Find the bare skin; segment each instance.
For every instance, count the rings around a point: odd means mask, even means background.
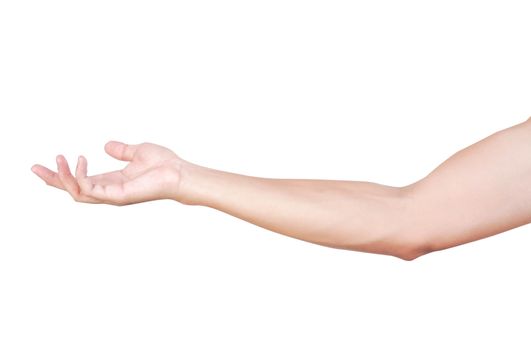
[[[406,260],[412,260],[430,252],[441,250],[481,239],[531,223],[531,119],[496,133],[458,152],[421,180],[405,187],[392,187],[369,182],[322,180],[261,178],[226,172],[201,166],[184,160],[167,148],[149,143],[133,145],[112,141],[105,145],[105,150],[110,156],[128,163],[124,169],[87,177],[87,160],[80,155],[74,176],[65,158],[57,155],[57,173],[41,165],[34,165],[31,170],[49,185],[66,191],[78,202],[124,205],[160,199],[170,199],[189,205],[201,205],[211,207],[272,231],[317,244],[341,249],[389,255]]]

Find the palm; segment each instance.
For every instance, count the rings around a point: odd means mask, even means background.
[[[147,143],[136,145],[127,145],[116,142],[109,142],[105,148],[107,153],[117,159],[129,162],[124,169],[107,173],[87,177],[87,163],[85,157],[80,157],[77,166],[75,179],[71,173],[65,158],[61,156],[57,156],[58,169],[56,173],[40,165],[33,166],[32,170],[46,182],[51,185],[67,191],[72,195],[75,200],[91,203],[105,203],[122,205],[163,198],[168,198],[178,187],[180,165],[184,161],[170,150],[161,146]]]

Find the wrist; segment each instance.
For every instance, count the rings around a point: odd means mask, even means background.
[[[190,205],[208,205],[207,196],[208,191],[207,187],[209,182],[209,178],[217,171],[213,169],[208,168],[189,162],[183,161],[178,165],[177,178],[178,178],[177,189],[172,198],[173,199],[183,204]]]

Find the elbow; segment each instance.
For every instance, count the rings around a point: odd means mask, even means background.
[[[410,262],[415,260],[425,255],[430,253],[432,251],[424,250],[420,249],[416,247],[413,247],[409,249],[403,249],[403,248],[394,253],[393,256],[394,256],[402,260]]]
[[[424,225],[420,225],[418,220],[419,214],[418,194],[415,184],[402,188],[402,202],[400,209],[396,226],[390,240],[391,245],[390,247],[391,255],[405,261],[413,261],[419,258],[435,251],[435,246],[429,237],[434,237],[428,233]]]
[[[400,235],[399,243],[395,244],[391,247],[392,255],[402,260],[407,261],[413,261],[421,257],[431,253],[435,251],[434,246],[427,239],[428,235],[423,235],[408,233]]]

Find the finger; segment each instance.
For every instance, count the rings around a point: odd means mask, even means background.
[[[109,201],[107,190],[107,186],[106,186],[94,181],[93,177],[87,177],[87,162],[86,157],[80,156],[76,167],[76,180],[79,186],[79,196],[78,200],[89,203],[108,203]]]
[[[90,197],[90,193],[92,192],[93,186],[92,182],[87,176],[87,161],[85,157],[79,155],[78,162],[76,168],[76,180],[78,184],[79,188],[79,192],[81,196],[85,196]]]
[[[76,179],[79,180],[83,179],[87,177],[87,161],[85,157],[83,156],[79,156],[78,161],[76,168]]]
[[[76,180],[73,176],[71,172],[67,161],[64,156],[60,155],[56,157],[59,178],[67,191],[76,201],[79,200],[80,190],[79,186]]]
[[[43,166],[38,164],[37,164],[33,166],[32,166],[31,170],[48,185],[55,187],[59,189],[65,190],[65,189],[61,181],[58,176],[58,174]]]
[[[116,141],[109,141],[105,146],[105,151],[111,156],[119,160],[126,161],[131,161],[139,145],[131,145]]]
[[[58,156],[59,179],[64,184],[65,188],[74,199],[79,202],[90,203],[101,203],[101,201],[91,196],[89,190],[92,186],[89,179],[86,175],[87,163],[86,158],[80,156],[76,168],[76,176],[80,176],[80,180],[76,179],[71,173],[66,159],[62,156]],[[82,190],[82,183],[84,187],[88,190]]]

